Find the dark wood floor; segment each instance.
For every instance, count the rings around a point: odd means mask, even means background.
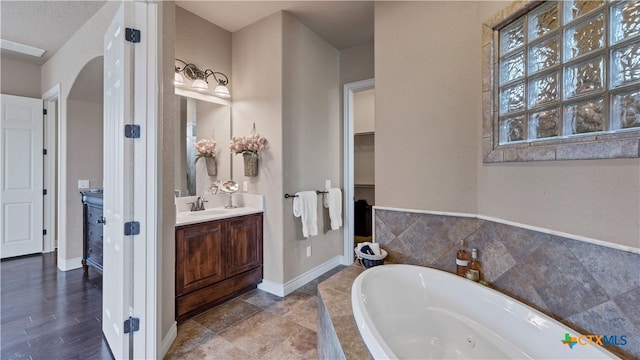
[[[4,260],[0,263],[1,280],[0,287],[1,294],[0,299],[0,359],[109,359],[113,358],[103,337],[101,329],[102,301],[102,276],[91,268],[86,276],[81,269],[64,272],[57,270],[55,253],[48,254]]]

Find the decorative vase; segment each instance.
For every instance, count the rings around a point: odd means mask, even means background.
[[[258,175],[258,155],[255,153],[243,153],[244,163],[244,175],[248,177],[254,177]]]
[[[205,160],[207,172],[209,176],[216,176],[217,174],[217,163],[215,157],[205,157]]]

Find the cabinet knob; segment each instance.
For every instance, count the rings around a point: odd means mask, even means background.
[[[102,225],[106,224],[106,220],[104,216],[100,216],[100,218],[95,222],[98,224],[104,224]]]

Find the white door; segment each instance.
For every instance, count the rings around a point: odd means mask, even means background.
[[[131,267],[131,238],[124,236],[124,223],[132,218],[132,175],[131,171],[132,155],[128,140],[124,138],[124,125],[131,117],[133,107],[132,100],[132,44],[125,41],[125,27],[127,23],[130,9],[128,4],[122,4],[107,31],[104,40],[104,147],[103,170],[104,204],[103,215],[105,219],[103,234],[103,331],[115,359],[129,358],[129,338],[124,332],[124,322],[130,315],[132,274]]]
[[[155,139],[157,96],[157,65],[155,61],[157,52],[157,6],[141,1],[123,1],[105,34],[104,45],[104,146],[103,160],[104,214],[105,220],[103,236],[103,333],[116,359],[135,359],[156,358],[157,344],[156,333],[156,297],[155,238],[155,213],[147,209],[155,209],[155,165],[156,143],[150,139]],[[139,137],[125,137],[125,125],[136,124],[141,131]],[[125,334],[125,321],[132,317],[138,319],[139,329]],[[126,39],[127,28],[139,30],[133,42]],[[135,221],[140,227],[132,234],[127,234],[128,224]]]
[[[0,148],[1,173],[0,188],[0,258],[4,258],[42,252],[43,240],[43,157],[42,153],[43,139],[43,103],[42,99],[37,99],[6,95],[0,95],[0,127],[1,131]]]

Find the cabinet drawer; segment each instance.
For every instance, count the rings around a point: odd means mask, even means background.
[[[98,220],[103,216],[103,209],[99,207],[88,205],[87,204],[86,215],[87,219],[86,217],[87,224],[98,224]]]

